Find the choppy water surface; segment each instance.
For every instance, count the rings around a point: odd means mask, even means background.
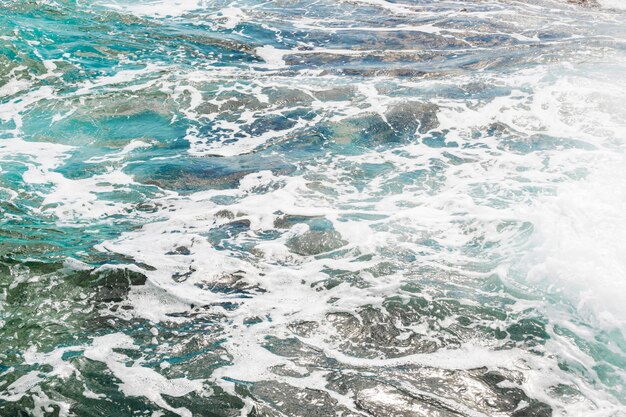
[[[626,15],[619,0],[573,4],[562,1],[447,1],[323,0],[311,1],[81,0],[2,0],[0,8],[0,416],[536,416],[624,416],[626,404],[626,164]]]

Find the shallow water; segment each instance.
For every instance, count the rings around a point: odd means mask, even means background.
[[[626,12],[620,0],[581,5],[552,1],[355,1],[19,0],[0,1],[0,416],[625,416],[626,400],[626,159]]]

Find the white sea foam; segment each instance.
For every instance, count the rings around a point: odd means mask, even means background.
[[[214,18],[220,22],[219,27],[226,29],[233,29],[239,24],[245,20],[247,16],[245,12],[241,8],[237,7],[226,7],[215,13]]]
[[[585,313],[607,326],[620,325],[624,247],[612,243],[623,235],[623,217],[617,209],[625,196],[612,190],[623,186],[621,147],[614,145],[624,128],[619,108],[609,111],[621,92],[605,89],[605,81],[578,76],[562,77],[555,84],[552,73],[568,69],[556,66],[546,71],[524,71],[512,77],[495,79],[485,76],[485,81],[511,86],[511,93],[487,100],[437,100],[440,128],[449,130],[447,137],[462,144],[481,143],[484,147],[448,148],[448,154],[474,162],[448,166],[441,191],[406,187],[402,194],[380,195],[389,174],[376,177],[359,190],[350,181],[351,167],[360,164],[392,164],[395,174],[429,167],[432,159],[441,159],[441,151],[419,143],[404,145],[400,154],[394,150],[342,157],[304,166],[311,176],[321,178],[338,193],[331,198],[322,191],[315,191],[304,177],[279,176],[266,172],[244,176],[237,190],[208,190],[181,197],[172,193],[162,200],[167,210],[153,215],[166,220],[152,223],[99,246],[101,250],[121,253],[158,269],[146,272],[150,284],[132,289],[128,300],[135,306],[134,314],[152,321],[175,320],[169,315],[189,304],[215,304],[236,300],[231,296],[201,290],[202,283],[215,281],[230,273],[243,273],[250,283],[261,285],[265,291],[243,301],[234,312],[223,312],[235,322],[224,345],[233,357],[234,365],[218,369],[215,376],[256,381],[272,377],[269,367],[287,362],[260,346],[267,335],[289,336],[286,326],[294,319],[322,322],[330,311],[354,311],[364,305],[380,306],[384,298],[398,293],[401,278],[395,275],[373,278],[363,274],[370,288],[338,286],[321,294],[309,285],[319,280],[324,268],[360,271],[377,263],[379,251],[390,246],[423,253],[421,262],[449,271],[459,271],[469,278],[487,275],[469,270],[466,263],[485,260],[466,256],[462,249],[474,239],[485,237],[500,243],[494,253],[505,256],[504,265],[524,265],[522,276],[512,277],[524,283],[540,281],[564,294]],[[240,239],[252,239],[255,233],[274,229],[277,208],[290,215],[325,216],[347,243],[344,249],[374,256],[370,261],[336,258],[318,259],[294,254],[286,245],[289,239],[306,234],[309,227],[297,224],[278,239],[257,243],[258,259],[251,263],[227,251],[216,251],[202,234],[230,221],[217,215],[225,207],[211,202],[219,194],[236,198],[226,209],[249,221],[251,232]],[[530,142],[537,132],[578,142],[541,150],[518,152],[500,148],[497,138],[472,139],[471,132],[500,122]],[[384,113],[400,99],[382,95],[374,83],[363,83],[356,89],[361,107],[356,114]],[[496,230],[506,221],[531,222],[536,232],[524,248],[530,255],[521,257],[518,233]],[[342,218],[366,210],[369,214],[379,215],[388,226],[400,225],[411,233],[399,234],[372,229],[373,222]],[[354,366],[378,366],[361,359],[351,359],[328,345],[330,338],[305,341]],[[379,366],[425,362],[438,368],[445,365],[441,358],[427,355],[417,358],[408,357],[388,363],[380,359]],[[546,367],[556,373],[554,362],[535,363],[537,375],[529,376],[528,390],[546,389],[539,370]],[[355,114],[348,102],[336,102],[332,112],[335,123]],[[214,146],[207,153],[239,154],[263,143],[265,138],[247,145],[243,140],[233,152]],[[477,196],[474,190],[481,184],[489,185],[503,205],[492,204],[489,197]],[[435,238],[446,251],[430,251],[419,243],[422,237]],[[479,364],[491,355],[488,347],[468,347]],[[273,318],[249,328],[243,324],[245,318],[253,316]],[[540,197],[523,190],[530,185],[557,195]],[[499,366],[529,356],[505,353]],[[186,256],[164,255],[181,245],[192,252]],[[582,181],[570,173],[582,168],[591,173]],[[456,361],[460,352],[441,352],[442,356]],[[184,282],[172,282],[172,275],[189,274]],[[421,83],[426,89],[438,86],[439,81]],[[405,201],[420,202],[406,208],[399,204]],[[329,303],[334,297],[341,299],[341,306]],[[463,84],[467,78],[445,81]],[[508,275],[508,270],[500,268],[495,271]],[[520,301],[519,312],[528,306]],[[609,401],[607,410],[615,410]]]
[[[603,7],[622,10],[626,10],[626,2],[623,0],[599,0],[599,2]]]
[[[366,305],[379,309],[390,296],[412,297],[400,288],[406,280],[424,280],[413,264],[437,270],[444,284],[458,284],[474,291],[473,283],[497,274],[507,283],[530,289],[529,300],[520,299],[506,311],[514,315],[535,308],[559,323],[571,304],[577,306],[575,317],[597,325],[599,329],[624,328],[624,292],[626,219],[619,209],[624,205],[626,184],[623,149],[625,115],[621,105],[626,88],[609,75],[615,68],[577,69],[577,64],[547,64],[509,74],[451,72],[443,78],[395,80],[391,77],[351,78],[303,72],[285,77],[287,54],[363,56],[377,49],[283,48],[265,44],[253,51],[264,63],[255,62],[246,68],[198,68],[191,71],[153,66],[140,70],[126,70],[79,85],[76,97],[104,92],[154,89],[170,96],[190,124],[186,137],[191,155],[239,156],[322,125],[335,129],[329,140],[348,143],[366,128],[350,126],[350,121],[377,117],[388,123],[387,112],[411,97],[436,105],[437,131],[446,131],[445,141],[458,147],[437,148],[427,144],[432,132],[416,132],[412,141],[389,148],[344,155],[324,155],[299,163],[297,176],[263,171],[242,177],[236,189],[198,191],[186,195],[164,190],[153,199],[157,212],[143,215],[144,225],[97,245],[99,251],[124,255],[152,268],[133,267],[148,277],[146,285],[132,287],[126,303],[134,308],[115,312],[121,318],[142,318],[151,322],[187,320],[178,314],[193,305],[210,306],[229,320],[223,345],[233,362],[216,370],[211,380],[233,394],[233,383],[224,378],[248,381],[278,380],[334,394],[343,405],[353,401],[327,389],[324,372],[311,372],[262,346],[268,337],[295,337],[289,326],[298,321],[319,323],[317,334],[297,339],[347,367],[371,369],[415,365],[451,369],[516,367],[524,371],[523,391],[569,414],[608,416],[620,409],[614,398],[559,368],[557,354],[594,368],[593,358],[556,336],[537,356],[522,349],[494,350],[491,340],[464,340],[460,348],[394,358],[358,357],[347,353],[328,316],[337,312],[354,314]],[[72,181],[55,170],[74,149],[70,146],[13,139],[0,141],[0,157],[7,160],[26,155],[28,168],[22,179],[29,184],[50,184],[43,203],[62,225],[76,225],[133,211],[128,203],[106,201],[99,195],[140,185],[124,171],[126,157],[158,143],[150,138],[135,139],[103,156],[90,158],[85,162],[107,165],[105,172]],[[81,348],[86,358],[106,364],[127,396],[142,396],[162,408],[186,416],[190,410],[171,407],[163,397],[204,392],[201,380],[169,379],[115,349],[138,349],[129,335],[113,334],[96,338],[91,346]],[[293,250],[290,242],[308,235],[312,228],[302,222],[277,231],[276,221],[284,215],[324,218],[341,237],[341,256],[330,256],[331,249],[315,256]],[[447,28],[431,23],[380,28],[344,22],[334,27],[315,19],[302,20],[293,26],[313,31],[412,32],[455,37],[502,34],[497,30]],[[544,18],[497,10],[472,12],[486,19],[501,19],[522,30],[506,34],[519,41],[536,43]],[[242,129],[262,117],[310,107],[317,114],[286,129],[251,135]],[[166,1],[131,4],[117,2],[110,6],[143,16],[181,16],[202,3]],[[21,128],[23,110],[55,95],[50,87],[42,87],[0,106],[0,118]],[[253,244],[252,257],[233,249],[217,248],[207,235],[235,220],[249,221],[249,230],[228,239],[232,246]],[[571,383],[595,402],[563,404],[546,395],[547,389],[562,382]],[[26,361],[51,364],[54,377],[67,378],[76,370],[62,361],[62,350],[43,354],[29,351]],[[204,287],[237,274],[252,288],[250,297],[210,291]],[[369,270],[403,252],[416,258],[401,271],[374,276]],[[344,283],[322,291],[315,284],[327,278],[329,269],[353,272],[363,285]],[[26,374],[7,388],[12,402],[41,383],[37,374]],[[225,29],[234,29],[247,15],[234,5],[213,15]],[[395,13],[422,16],[418,6],[374,0],[359,2]],[[267,93],[280,88],[308,99],[296,104],[274,104]],[[498,90],[492,96],[454,97],[432,93],[452,89]],[[423,322],[401,327],[406,338],[413,332],[436,341],[435,331]],[[229,92],[254,102],[234,118],[221,118],[237,100]],[[225,133],[223,140],[201,136],[199,126],[206,121]],[[270,368],[281,365],[302,376],[292,379],[275,375]],[[10,95],[26,91],[31,85],[15,81],[2,92]],[[400,401],[391,394],[375,389],[366,392],[385,402]],[[536,294],[562,294],[563,305],[551,305]],[[361,180],[358,175],[371,166],[391,168]],[[419,171],[427,180],[403,183],[399,177]],[[453,319],[434,320],[437,329],[450,329]],[[422,296],[432,301],[437,289],[424,288]],[[515,4],[522,9],[532,8],[541,15],[541,6]],[[258,237],[269,231],[281,236],[268,240]],[[530,238],[521,229],[525,223],[533,225]],[[507,325],[504,319],[492,321],[493,328]],[[252,316],[261,320],[252,327],[245,324]],[[157,75],[160,70],[173,71],[168,78]],[[67,268],[83,268],[79,263],[68,261]],[[233,311],[223,306],[224,302],[238,304]],[[218,108],[203,114],[205,104]],[[204,93],[217,84],[217,94]],[[526,17],[535,25],[524,29]],[[228,196],[228,205],[215,201]],[[477,300],[461,300],[469,306]]]
[[[562,294],[571,300],[580,312],[602,327],[617,327],[626,331],[626,306],[622,298],[626,291],[626,215],[622,209],[626,203],[626,159],[620,154],[590,159],[589,164],[594,170],[584,181],[560,185],[557,196],[545,198],[534,205],[532,214],[528,215],[536,226],[535,247],[525,260],[529,267],[528,279],[546,286],[547,290]]]
[[[203,0],[145,0],[137,1],[115,0],[111,2],[104,0],[96,3],[112,9],[119,10],[141,16],[156,17],[160,18],[181,16],[202,6]]]
[[[139,349],[129,336],[121,334],[111,334],[94,338],[92,346],[85,349],[83,354],[86,358],[96,361],[105,363],[111,371],[121,382],[119,388],[125,395],[133,397],[144,397],[164,409],[184,417],[191,417],[192,413],[184,407],[175,408],[169,405],[162,396],[179,397],[192,392],[203,393],[204,389],[201,381],[184,378],[167,379],[154,370],[136,363],[129,367],[125,364],[129,361],[128,356],[113,351],[120,348],[134,350]]]
[[[285,54],[290,50],[280,50],[270,45],[264,45],[266,46],[256,48],[256,54],[264,60],[269,67],[276,68],[285,67],[285,62],[283,58]]]
[[[183,378],[177,378],[169,379],[150,368],[141,365],[141,361],[135,361],[114,349],[138,350],[130,336],[118,333],[103,336],[95,337],[89,346],[75,346],[59,348],[46,353],[39,352],[33,347],[24,353],[24,360],[26,364],[43,366],[50,366],[53,370],[47,374],[48,378],[54,377],[62,380],[66,380],[74,375],[81,379],[80,371],[70,362],[62,358],[67,352],[81,352],[84,357],[91,360],[104,363],[117,379],[121,381],[119,388],[125,395],[133,397],[144,397],[163,409],[168,410],[183,417],[192,417],[191,411],[183,407],[176,408],[172,407],[161,396],[179,397],[194,391],[201,395],[206,394],[202,381]],[[35,402],[34,412],[38,415],[43,415],[41,410],[48,410],[51,405],[56,405],[60,407],[62,416],[74,415],[69,412],[70,404],[62,401],[55,401],[47,397],[37,385],[43,380],[38,371],[32,371],[22,376],[7,387],[5,393],[0,394],[0,399],[13,402],[17,401],[28,393],[39,400]],[[97,394],[85,387],[84,395],[88,398],[106,398],[101,394]]]

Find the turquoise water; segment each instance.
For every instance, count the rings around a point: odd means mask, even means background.
[[[173,0],[141,1],[0,0],[0,416],[8,416],[622,416],[626,415],[626,214],[626,164],[624,153],[626,134],[626,13],[618,0],[572,4],[560,1],[390,1],[378,0],[291,2]]]

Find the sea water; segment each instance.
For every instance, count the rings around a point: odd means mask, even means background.
[[[426,1],[346,0],[287,1],[129,0],[0,0],[0,416],[13,416],[596,416],[626,416],[626,46],[626,3],[619,0],[573,2],[544,0]]]

